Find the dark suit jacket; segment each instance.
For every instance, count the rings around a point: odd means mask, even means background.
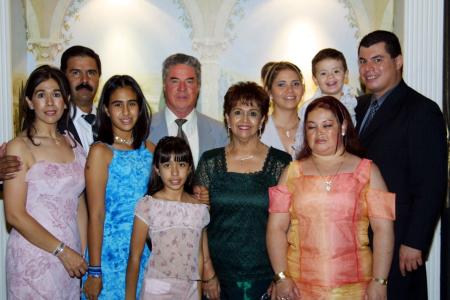
[[[395,232],[396,250],[402,244],[421,250],[426,257],[430,247],[435,227],[445,200],[447,181],[447,153],[446,128],[443,116],[437,104],[412,89],[402,80],[386,99],[375,115],[373,120],[360,138],[361,143],[367,150],[366,156],[374,161],[380,169],[389,190],[396,193],[396,211]],[[370,104],[371,95],[360,96],[356,109],[357,129],[358,129]]]
[[[224,147],[228,142],[228,138],[223,124],[197,111],[197,126],[199,138],[199,159],[205,151],[220,147]],[[156,145],[161,138],[167,136],[168,132],[164,110],[162,110],[154,115],[153,114],[150,130],[150,134],[149,139]]]

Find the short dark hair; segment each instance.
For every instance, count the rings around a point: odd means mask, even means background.
[[[100,77],[102,72],[101,69],[101,63],[99,55],[96,53],[91,49],[83,46],[77,45],[71,47],[64,51],[61,57],[61,59],[60,68],[62,72],[66,73],[67,69],[67,64],[68,60],[72,57],[83,57],[85,56],[93,58],[96,62],[97,67],[99,74]]]
[[[35,111],[29,108],[26,98],[31,100],[37,86],[43,82],[51,79],[55,80],[58,85],[64,101],[66,108],[61,118],[59,119],[57,124],[58,128],[67,128],[69,100],[70,90],[69,82],[64,74],[59,69],[46,65],[42,65],[33,71],[28,78],[24,88],[21,91],[19,100],[21,104],[23,113],[22,130],[25,130],[27,136],[33,144],[37,146],[33,139],[36,130],[34,126],[34,122],[36,117]]]
[[[165,187],[159,175],[156,173],[156,169],[162,164],[169,161],[173,156],[175,161],[180,162],[186,162],[191,168],[191,170],[184,185],[184,191],[191,194],[193,191],[194,165],[193,157],[189,146],[184,139],[179,137],[167,136],[161,139],[157,144],[154,152],[152,170],[151,177],[148,189],[148,194],[152,195]]]
[[[345,57],[342,52],[332,48],[326,48],[321,50],[313,57],[312,62],[312,70],[313,76],[315,76],[316,70],[316,65],[321,61],[327,59],[332,59],[337,60],[342,62],[344,69],[345,73],[348,69]]]
[[[129,87],[136,93],[139,109],[138,119],[132,131],[133,139],[133,148],[137,150],[148,137],[151,120],[151,111],[143,93],[138,83],[129,75],[114,75],[105,83],[100,97],[97,114],[98,116],[97,120],[99,128],[98,139],[103,142],[111,145],[114,141],[112,129],[112,123],[110,118],[105,111],[109,104],[112,93],[119,88]]]
[[[264,121],[262,125],[262,131],[264,130],[265,124],[267,120],[268,112],[270,104],[270,98],[266,91],[260,86],[254,82],[246,81],[248,82],[239,82],[231,86],[226,93],[224,97],[223,112],[224,119],[224,123],[225,127],[228,127],[227,121],[225,116],[230,114],[232,109],[236,106],[238,102],[243,103],[247,105],[251,105],[255,104],[261,111],[262,118],[264,116]]]
[[[402,54],[401,46],[398,37],[394,33],[387,31],[381,30],[377,30],[370,33],[363,37],[359,44],[358,53],[360,52],[360,48],[363,47],[367,48],[377,43],[384,42],[386,51],[390,54],[391,58],[395,58]]]
[[[200,86],[201,84],[201,65],[198,59],[192,56],[181,53],[176,53],[166,58],[163,63],[162,69],[162,73],[163,81],[166,79],[168,72],[169,68],[175,65],[176,65],[180,64],[187,65],[193,68],[195,72],[197,81]]]
[[[284,70],[290,70],[294,72],[298,75],[300,82],[303,83],[303,75],[299,67],[296,65],[290,62],[286,61],[281,61],[279,62],[270,62],[263,66],[263,68],[268,68],[266,69],[268,70],[264,71],[265,74],[263,80],[263,84],[265,89],[269,92],[275,79],[280,72]],[[261,75],[263,75],[263,71],[262,69],[261,71]]]
[[[298,160],[306,158],[310,156],[312,152],[307,142],[307,122],[309,113],[316,109],[322,108],[331,112],[335,117],[338,123],[339,128],[338,135],[338,139],[342,137],[343,144],[346,151],[355,155],[360,156],[363,154],[363,150],[359,142],[357,133],[352,121],[350,114],[342,102],[331,96],[324,96],[316,99],[307,106],[305,113],[303,131],[304,140],[303,141],[303,146],[297,157]],[[341,135],[341,126],[345,120],[347,124],[347,128],[344,136]]]

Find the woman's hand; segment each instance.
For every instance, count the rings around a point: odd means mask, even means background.
[[[379,283],[372,280],[369,284],[366,291],[365,300],[386,300],[387,298],[387,286]]]
[[[218,279],[216,275],[214,275],[214,277],[206,282],[203,282],[202,285],[203,294],[207,299],[214,300],[219,300],[220,298],[220,284]]]
[[[94,277],[88,276],[88,277],[84,285],[84,292],[86,296],[89,300],[94,300],[98,299],[98,297],[102,289],[102,278],[100,277]]]
[[[194,186],[193,189],[194,198],[197,200],[198,200],[199,203],[209,205],[209,192],[207,188],[203,186]]]
[[[70,277],[74,277],[81,278],[86,272],[88,267],[86,262],[82,256],[78,253],[69,247],[65,245],[64,249],[58,256],[61,262],[68,273]]]
[[[272,289],[272,299],[281,300],[293,300],[300,299],[300,294],[294,282],[290,278],[286,278],[276,283]]]

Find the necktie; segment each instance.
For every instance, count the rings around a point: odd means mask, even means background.
[[[92,114],[85,114],[81,116],[83,117],[82,118],[92,126],[92,131],[94,139],[95,140],[97,139],[98,133],[98,125],[96,121],[96,115]]]
[[[379,108],[379,105],[377,100],[373,100],[369,108],[368,115],[366,121],[363,126],[360,130],[360,135],[364,133],[364,131],[366,131],[374,117],[376,113]]]
[[[177,124],[178,128],[177,137],[181,137],[182,138],[189,144],[187,137],[185,133],[182,128],[183,124],[187,122],[187,120],[185,119],[176,119],[175,122]]]

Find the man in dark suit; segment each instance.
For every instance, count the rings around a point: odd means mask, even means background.
[[[201,81],[201,66],[199,61],[195,57],[180,53],[169,56],[163,63],[163,88],[166,106],[164,109],[153,116],[150,129],[150,140],[156,144],[163,136],[182,136],[186,138],[190,146],[196,165],[203,151],[225,146],[228,140],[226,132],[223,124],[205,115],[200,113],[195,109],[200,91]]]
[[[96,114],[96,109],[93,104],[98,87],[101,73],[101,64],[99,56],[92,49],[81,46],[72,46],[65,51],[62,55],[60,68],[65,74],[69,82],[71,90],[71,99],[70,116],[68,124],[68,128],[60,128],[60,130],[68,130],[83,147],[87,154],[89,148],[96,136],[95,118]],[[0,181],[9,179],[14,177],[14,173],[20,170],[21,164],[16,156],[6,156],[6,149],[5,144],[0,146]]]
[[[362,145],[367,149],[367,157],[378,165],[390,191],[396,194],[395,250],[388,282],[388,299],[427,299],[427,292],[425,263],[431,244],[437,221],[444,203],[447,183],[447,156],[446,129],[443,116],[437,104],[409,87],[402,79],[403,60],[399,40],[393,33],[379,30],[368,34],[361,40],[358,50],[360,76],[370,94],[359,97],[356,110],[357,124]]]

